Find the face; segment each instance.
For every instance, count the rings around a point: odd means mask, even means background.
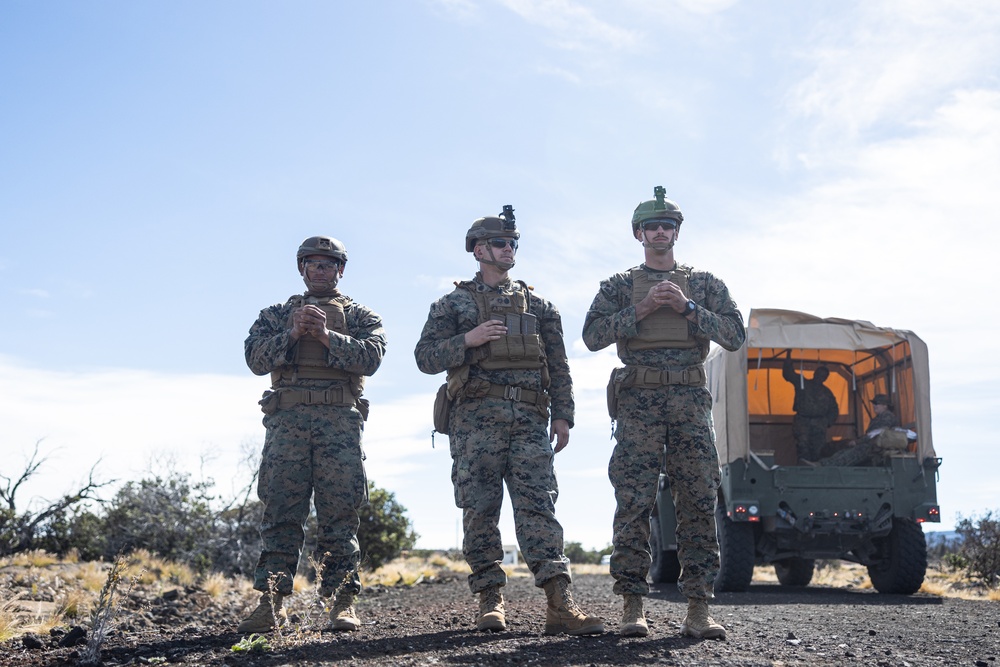
[[[888,409],[888,406],[881,403],[876,403],[873,407],[875,414],[880,414]]]
[[[335,289],[343,272],[343,265],[334,258],[323,255],[309,255],[302,259],[300,272],[309,290],[315,292],[327,292]]]
[[[474,254],[477,260],[487,259],[503,263],[508,263],[513,264],[518,245],[518,242],[512,237],[500,237],[496,238],[491,238],[476,245]]]

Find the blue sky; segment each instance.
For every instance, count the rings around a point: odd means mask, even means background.
[[[367,2],[44,2],[8,0],[0,5],[0,262],[1,474],[15,474],[39,438],[50,461],[25,493],[49,498],[69,489],[99,458],[98,477],[125,480],[167,466],[214,478],[223,494],[246,484],[245,452],[259,450],[264,436],[255,401],[268,382],[246,370],[241,343],[260,309],[302,290],[293,255],[303,237],[327,233],[345,242],[350,258],[342,289],[384,316],[389,354],[366,390],[374,408],[365,434],[369,476],[407,506],[423,547],[454,547],[458,538],[446,438],[431,446],[431,403],[442,378],[421,375],[411,354],[431,302],[476,268],[462,244],[470,221],[512,203],[523,235],[514,277],[525,279],[562,310],[579,411],[569,447],[556,457],[561,493],[557,509],[568,539],[599,548],[610,542],[613,496],[605,473],[612,444],[602,396],[613,353],[590,354],[579,340],[583,317],[601,278],[641,262],[641,250],[629,233],[630,212],[661,183],[686,214],[677,257],[724,278],[746,316],[752,306],[786,308],[916,331],[930,345],[934,441],[944,462],[938,491],[945,522],[996,507],[994,415],[1000,411],[996,248],[1000,240],[995,191],[1000,169],[1000,15],[989,1],[743,2],[732,0],[390,0]],[[508,508],[502,520],[505,542],[515,541]]]

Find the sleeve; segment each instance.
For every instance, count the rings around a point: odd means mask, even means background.
[[[262,310],[258,318],[251,328],[244,345],[247,365],[255,375],[264,375],[291,362],[293,348],[287,325],[291,304],[287,303],[283,305],[278,304]]]
[[[345,309],[349,336],[330,331],[328,362],[330,366],[358,375],[371,376],[379,369],[387,347],[387,339],[380,316],[364,306],[353,302]]]
[[[532,309],[539,317],[539,331],[544,346],[550,381],[548,391],[551,402],[551,419],[565,419],[573,427],[575,416],[575,405],[573,389],[560,314],[554,305],[543,299],[532,297],[536,304]]]
[[[735,351],[742,347],[746,339],[746,332],[742,316],[723,281],[709,273],[705,273],[706,285],[705,303],[696,310],[695,327],[695,336],[709,339],[729,351]]]
[[[422,372],[433,375],[463,365],[469,361],[464,338],[465,331],[459,331],[457,315],[449,302],[449,294],[435,301],[431,306],[428,317],[414,351],[417,366]]]
[[[586,314],[583,331],[583,341],[590,351],[596,351],[602,349],[623,339],[636,336],[638,332],[635,307],[629,303],[622,303],[621,294],[631,294],[631,284],[623,274],[618,274],[601,282],[599,290]]]

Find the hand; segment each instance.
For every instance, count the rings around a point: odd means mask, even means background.
[[[644,299],[637,304],[637,321],[642,319],[662,306],[669,307],[679,314],[683,312],[686,306],[688,298],[677,284],[666,280],[652,286]]]
[[[464,335],[466,348],[473,348],[481,346],[493,340],[497,340],[507,334],[507,328],[502,321],[490,319],[479,325]]]
[[[311,335],[321,340],[328,337],[329,333],[326,327],[326,314],[322,309],[315,305],[309,304],[294,310],[292,316],[293,326],[291,332],[293,339],[297,339],[304,335]]]
[[[550,444],[555,440],[556,444],[554,448],[554,453],[558,453],[568,445],[570,434],[569,424],[567,420],[563,419],[552,419],[550,434]]]

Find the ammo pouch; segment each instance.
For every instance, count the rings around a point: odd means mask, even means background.
[[[436,432],[448,435],[449,427],[449,421],[452,402],[448,395],[447,389],[448,385],[445,383],[440,386],[435,398],[433,410],[433,425]]]

